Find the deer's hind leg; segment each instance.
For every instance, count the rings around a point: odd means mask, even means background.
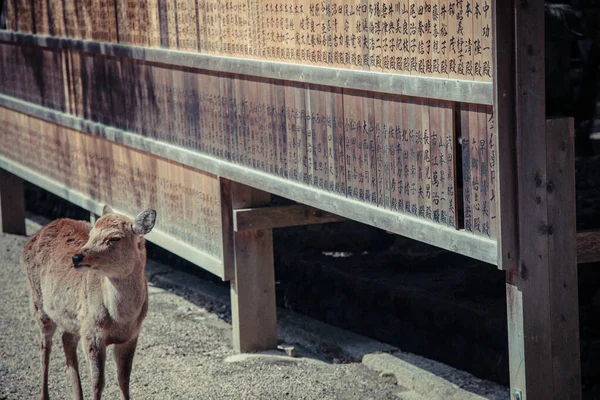
[[[36,320],[40,329],[40,344],[42,371],[42,399],[49,399],[48,384],[48,375],[50,356],[52,344],[52,338],[57,326],[55,322],[44,312],[41,289],[40,274],[40,265],[27,261],[28,255],[24,253],[22,260],[22,264],[25,268],[29,285],[30,303],[32,314]]]
[[[49,399],[48,382],[48,377],[50,356],[52,345],[52,338],[57,326],[49,317],[42,312],[42,316],[39,318],[40,334],[41,364],[42,362],[42,400]]]
[[[66,332],[62,333],[62,342],[66,360],[67,368],[69,373],[74,394],[73,398],[77,400],[82,400],[83,398],[81,383],[78,365],[77,348],[79,341],[79,336]]]

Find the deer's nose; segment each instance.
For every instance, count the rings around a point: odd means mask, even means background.
[[[81,262],[84,258],[85,257],[81,254],[77,254],[72,257],[72,258],[74,266],[77,267]]]

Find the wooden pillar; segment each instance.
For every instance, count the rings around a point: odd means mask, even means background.
[[[514,1],[511,13],[498,13],[499,8],[507,5],[496,0],[496,16],[504,15],[506,40],[512,39],[508,32],[514,31],[514,107],[515,158],[516,196],[518,251],[516,266],[506,272],[506,281],[511,398],[515,400],[581,399],[577,271],[575,217],[574,134],[571,120],[545,121],[544,0]],[[503,89],[496,87],[497,93]],[[504,22],[496,20],[497,25]]]
[[[238,352],[251,352],[274,349],[277,345],[276,308],[272,229],[257,229],[238,232],[233,232],[233,263],[234,269],[231,284],[231,300],[234,349]],[[268,205],[270,201],[270,194],[238,183],[222,180],[229,188],[230,192],[229,196],[223,195],[224,199],[230,196],[233,210]]]
[[[495,0],[493,4],[493,51],[494,73],[494,119],[498,142],[498,167],[496,172],[497,184],[496,193],[498,208],[497,212],[498,240],[498,269],[507,270],[516,268],[518,255],[518,228],[516,162],[515,99],[514,11],[513,0]]]
[[[581,399],[581,388],[576,234],[574,144],[573,121],[569,119],[548,120],[544,143],[539,151],[544,154],[543,160],[545,168],[526,167],[520,177],[520,188],[524,193],[520,194],[520,247],[519,268],[507,271],[507,302],[511,389],[512,399]]]
[[[26,235],[25,220],[25,210],[24,189],[23,182],[21,178],[4,170],[0,169],[0,227],[2,232],[22,235]]]

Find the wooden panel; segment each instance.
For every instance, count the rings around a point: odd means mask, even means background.
[[[54,96],[42,95],[31,100],[55,109],[67,109],[90,120],[117,127],[194,151],[199,151],[227,161],[244,164],[251,168],[379,207],[407,213],[440,224],[456,227],[454,113],[450,102],[336,89],[323,86],[293,84],[275,80],[250,79],[224,74],[218,75],[164,67],[122,59],[71,51],[68,66],[64,65],[61,52],[44,51],[47,65],[56,65],[42,81],[51,85],[39,85]],[[489,147],[489,109],[481,108],[466,126],[477,132],[477,146]],[[496,208],[486,202],[481,212],[490,215],[484,222],[478,217],[479,231],[491,238],[491,222],[495,217],[486,207]],[[17,97],[24,93],[36,93],[16,86],[17,80],[8,82],[0,90]],[[18,47],[6,45],[7,64],[20,62]],[[36,83],[35,62],[28,61],[24,75]],[[490,158],[487,151],[476,161],[486,168]],[[486,191],[489,185],[487,171],[479,177]],[[32,49],[31,60],[37,60],[39,51]]]
[[[18,15],[17,24],[9,23],[9,29],[55,35],[154,47],[160,44],[169,48],[223,55],[346,68],[462,79],[491,81],[491,16],[490,3],[483,1],[466,2],[450,0],[404,0],[388,3],[372,0],[345,0],[338,3],[323,3],[316,0],[303,0],[265,1],[250,3],[240,0],[225,2],[218,0],[155,0],[141,3],[129,0],[116,0],[116,12],[108,7],[112,3],[105,0],[66,1],[18,0],[9,10],[9,15]],[[62,4],[65,8],[67,23],[49,17],[49,10],[56,11]]]
[[[497,209],[497,183],[496,166],[498,139],[495,132],[494,121],[491,107],[470,104],[461,106],[461,127],[463,170],[463,189],[464,223],[465,229],[476,234],[492,238],[498,238]]]
[[[495,265],[497,256],[497,246],[494,240],[472,234],[466,231],[431,223],[412,215],[358,202],[338,194],[325,191],[273,175],[265,174],[242,165],[224,161],[204,153],[193,151],[183,151],[178,147],[134,133],[106,126],[9,97],[0,94],[0,105],[43,120],[100,137],[198,169],[239,182],[245,182],[254,187],[275,194],[364,223],[385,229],[404,236],[431,244],[490,263]],[[44,179],[23,168],[15,166],[0,156],[0,165],[20,176],[32,179],[43,187],[49,186]],[[71,192],[59,187],[55,192],[71,198]]]
[[[109,204],[128,215],[134,215],[145,207],[155,208],[159,216],[156,229],[182,243],[181,250],[187,245],[198,249],[208,255],[211,265],[200,265],[223,278],[223,252],[221,231],[221,197],[218,179],[213,175],[199,171],[95,137],[29,117],[0,107],[1,132],[0,137],[0,154],[46,176],[98,202]],[[39,155],[35,160],[29,156],[34,153]]]

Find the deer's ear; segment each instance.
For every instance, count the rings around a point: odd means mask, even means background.
[[[142,211],[135,219],[132,226],[132,229],[135,234],[141,235],[145,235],[149,233],[153,228],[155,224],[156,218],[156,211],[151,209],[147,209],[149,210]]]
[[[109,205],[105,205],[103,208],[103,215],[102,213],[103,217],[105,215],[114,213],[112,209]]]

